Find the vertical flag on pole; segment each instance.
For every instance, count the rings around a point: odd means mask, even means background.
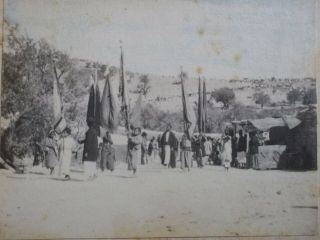
[[[129,114],[130,110],[129,109],[129,102],[127,90],[127,84],[125,80],[124,65],[122,48],[121,48],[120,67],[120,76],[119,91],[121,99],[121,110],[124,115],[125,124],[125,128],[126,128],[128,132],[130,128]]]
[[[202,126],[204,134],[206,132],[207,116],[207,101],[206,86],[205,80],[203,80],[203,104],[202,102],[203,108],[203,113],[202,122],[203,120]]]
[[[100,93],[99,88],[97,82],[97,75],[95,72],[95,76],[93,80],[94,82],[91,87],[90,90],[88,105],[87,110],[87,124],[89,121],[89,119],[93,119],[94,121],[94,125],[98,135],[100,135]]]
[[[130,118],[131,120],[131,125],[134,127],[140,127],[141,129],[142,125],[141,115],[142,107],[142,94],[140,93],[138,98],[132,110]]]
[[[189,139],[191,138],[195,128],[196,124],[196,118],[195,113],[191,106],[189,101],[188,96],[185,90],[185,85],[184,81],[186,77],[186,74],[181,70],[181,76],[180,74],[181,79],[181,83],[182,99],[183,112],[184,126],[184,130],[187,135]]]
[[[200,134],[203,132],[203,95],[202,82],[200,77],[199,75],[198,84],[198,130]]]
[[[121,111],[123,114],[125,123],[125,127],[127,131],[128,140],[127,149],[126,161],[128,164],[128,169],[132,170],[132,162],[130,156],[129,149],[129,145],[130,125],[130,118],[129,113],[130,115],[129,102],[127,90],[127,83],[125,79],[124,64],[123,54],[122,47],[120,47],[121,51],[120,62],[120,73],[119,92],[121,100]]]
[[[112,87],[111,82],[112,72],[110,72],[106,77],[104,90],[101,102],[101,126],[105,128],[109,129],[109,131],[113,132],[117,130],[118,126],[119,119],[118,118],[118,108],[116,96]]]
[[[54,77],[53,82],[53,105],[54,121],[56,122],[62,115],[62,105],[60,95],[58,90],[58,86],[57,81]]]
[[[58,85],[58,81],[55,75],[54,74],[53,81],[53,106],[54,124],[54,130],[58,133],[62,133],[63,131],[66,127],[66,122],[63,115],[63,109],[62,100],[59,91]]]

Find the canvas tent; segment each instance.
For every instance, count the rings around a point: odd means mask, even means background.
[[[287,168],[310,169],[317,169],[317,113],[315,107],[310,106],[306,109],[301,111],[297,114],[297,118],[302,122],[298,126],[290,131],[287,140],[287,149],[286,151],[287,155],[285,161]]]
[[[294,117],[290,116],[284,116],[280,118],[270,118],[272,117],[262,119],[248,120],[248,122],[252,124],[252,126],[261,131],[269,131],[271,128],[276,127],[284,127],[290,129],[292,129],[299,125],[301,122],[300,120]]]
[[[280,162],[282,161],[282,156],[286,151],[287,140],[291,131],[301,124],[301,120],[295,117],[291,116],[281,116],[283,117],[276,118],[268,117],[270,118],[256,119],[250,120],[234,121],[232,122],[234,126],[240,125],[244,128],[248,135],[249,132],[267,133],[260,136],[268,136],[268,139],[265,139],[264,144],[265,145],[259,146],[259,152],[258,156],[259,166],[260,169],[271,169],[278,168],[284,165]],[[247,138],[249,143],[249,135]]]
[[[287,138],[291,130],[298,126],[301,122],[300,120],[292,116],[281,116],[283,117],[275,118],[266,118],[262,119],[248,120],[249,124],[256,130],[262,132],[268,132],[269,136],[269,139],[264,143],[267,145],[286,145],[287,141]]]

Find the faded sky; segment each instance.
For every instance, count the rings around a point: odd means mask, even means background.
[[[178,75],[181,64],[190,75],[195,76],[197,67],[202,67],[204,76],[216,78],[253,77],[315,77],[314,69],[315,43],[315,0],[247,0],[237,1],[233,0],[199,1],[148,1],[138,0],[134,1],[70,0],[5,0],[5,17],[9,20],[19,24],[22,32],[34,38],[44,38],[58,48],[66,51],[75,57],[95,60],[114,65],[119,65],[119,40],[122,40],[125,53],[126,69],[133,71],[166,75]]]

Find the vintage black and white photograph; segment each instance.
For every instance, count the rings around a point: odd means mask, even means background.
[[[0,239],[20,239],[207,238],[255,239],[291,237],[295,239],[319,239],[318,209],[320,192],[317,159],[317,70],[319,74],[319,0],[89,0],[2,0],[2,19],[0,165]]]

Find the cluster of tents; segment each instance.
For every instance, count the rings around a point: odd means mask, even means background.
[[[251,119],[239,121],[233,121],[232,123],[236,132],[237,128],[242,128],[248,134],[247,141],[249,141],[249,136],[250,132],[257,132],[262,136],[263,142],[259,148],[258,160],[260,169],[273,169],[277,168],[286,169],[297,169],[301,170],[312,169],[317,169],[317,120],[315,107],[310,106],[307,108],[297,113],[296,116],[291,116],[271,117],[260,119]]]

